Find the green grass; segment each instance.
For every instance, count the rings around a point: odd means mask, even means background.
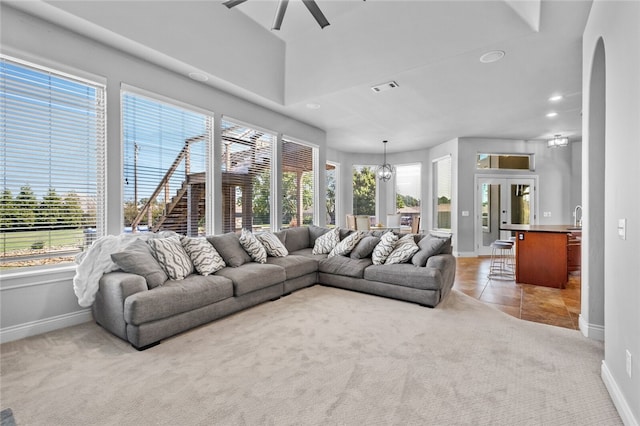
[[[34,243],[40,242],[44,243],[44,248],[59,247],[79,247],[83,245],[84,241],[83,229],[64,229],[62,230],[46,230],[34,231],[12,232],[0,233],[0,249],[5,253],[16,251],[31,250]]]

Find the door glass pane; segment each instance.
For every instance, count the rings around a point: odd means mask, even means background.
[[[522,184],[512,184],[510,192],[511,216],[511,224],[530,224],[530,185]]]
[[[488,246],[496,240],[500,239],[501,201],[501,184],[490,184],[484,183],[482,186],[482,211],[483,233],[483,246]]]

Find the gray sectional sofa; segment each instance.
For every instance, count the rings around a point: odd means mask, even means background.
[[[294,291],[317,284],[342,288],[412,302],[434,308],[449,292],[454,282],[456,262],[451,250],[451,238],[415,234],[414,239],[422,248],[414,257],[426,261],[425,266],[416,266],[414,262],[374,265],[371,256],[360,258],[355,250],[349,255],[329,257],[325,254],[312,254],[316,239],[328,231],[326,227],[306,226],[287,229],[274,233],[287,249],[289,255],[282,257],[268,257],[265,263],[256,263],[246,252],[238,251],[238,236],[234,234],[206,237],[229,265],[206,277],[195,272],[183,279],[169,280],[151,289],[145,276],[123,271],[108,272],[102,276],[92,309],[96,322],[109,331],[132,344],[135,348],[141,350],[158,344],[161,340],[192,328],[269,300],[275,300]],[[340,239],[346,238],[351,231],[340,229]],[[368,236],[381,237],[380,231],[369,231]],[[431,243],[438,242],[435,253]]]

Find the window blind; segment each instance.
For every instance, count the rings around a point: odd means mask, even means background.
[[[233,232],[243,229],[254,230],[271,229],[271,213],[272,201],[271,197],[272,177],[273,149],[277,140],[275,135],[246,125],[223,119],[221,123],[222,180],[223,232]]]
[[[55,71],[2,56],[0,60],[0,128],[1,147],[0,172],[2,180],[2,196],[0,200],[0,245],[2,249],[1,267],[14,268],[71,262],[75,254],[87,247],[104,232],[105,116],[105,89],[102,85]]]
[[[123,209],[125,232],[139,232],[171,230],[183,235],[197,236],[206,234],[206,193],[208,149],[211,141],[213,118],[209,115],[190,110],[135,93],[122,91],[123,150],[123,184],[124,204]]]
[[[314,220],[314,199],[315,195],[314,180],[314,148],[289,140],[283,140],[282,159],[282,190],[283,194],[282,205],[282,221],[281,228],[293,227],[312,224]]]

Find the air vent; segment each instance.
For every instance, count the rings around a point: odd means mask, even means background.
[[[373,92],[380,92],[392,89],[399,87],[399,85],[394,81],[390,81],[385,83],[377,85],[372,87]]]

